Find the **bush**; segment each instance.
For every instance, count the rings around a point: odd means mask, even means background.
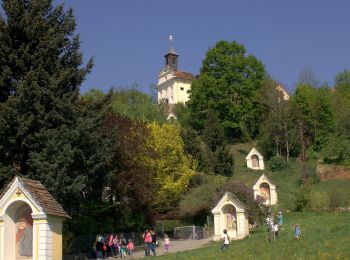
[[[295,195],[296,195],[295,204],[295,210],[298,211],[306,211],[310,209],[311,207],[311,190],[310,185],[306,184],[305,184],[301,186],[300,186]]]
[[[272,156],[270,160],[270,170],[274,172],[281,170],[286,169],[288,165],[287,161],[282,157],[280,156]]]

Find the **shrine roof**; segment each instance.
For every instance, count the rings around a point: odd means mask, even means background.
[[[38,181],[22,177],[16,176],[7,186],[4,190],[0,197],[0,201],[17,179],[19,183],[21,183],[25,189],[39,205],[42,209],[45,214],[50,215],[68,218],[71,218],[57,201],[42,184]]]

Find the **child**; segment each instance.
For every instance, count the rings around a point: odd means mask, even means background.
[[[167,234],[164,234],[164,239],[165,253],[168,253],[170,244],[170,239]]]
[[[221,250],[225,250],[228,249],[228,245],[230,244],[230,240],[228,234],[227,235],[227,230],[225,229],[223,230],[224,236],[224,243],[221,247]]]
[[[127,247],[127,251],[129,256],[132,257],[134,248],[134,245],[131,239],[129,239],[128,242]]]
[[[295,235],[298,240],[300,235],[301,233],[300,228],[297,223],[295,226]]]
[[[281,230],[283,230],[283,216],[281,211],[277,213],[279,214],[277,216],[278,220],[278,224]]]
[[[121,238],[120,249],[120,258],[126,257],[126,251],[127,245],[126,240],[124,237],[122,240]]]

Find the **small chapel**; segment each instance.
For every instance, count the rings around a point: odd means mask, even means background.
[[[249,234],[248,217],[245,206],[234,194],[230,192],[226,192],[221,198],[218,202],[216,206],[212,210],[214,217],[214,235],[213,240],[216,241],[220,240],[223,236],[223,230],[226,229],[229,237],[234,240],[243,238]]]
[[[253,188],[254,192],[254,198],[261,197],[263,200],[265,205],[276,205],[278,200],[277,197],[276,186],[269,180],[265,174],[262,174],[258,181],[254,184]]]
[[[169,51],[164,55],[165,63],[158,76],[157,91],[158,103],[163,103],[171,105],[179,103],[186,103],[189,99],[189,90],[190,92],[192,81],[196,78],[192,73],[179,70],[178,59],[179,61],[179,56],[175,50],[172,44],[173,36],[169,36],[170,46]]]
[[[264,170],[265,168],[263,156],[253,147],[252,149],[246,157],[246,159],[247,167],[254,170]]]
[[[38,181],[16,176],[5,189],[0,198],[0,260],[22,260],[26,259],[37,260],[62,260],[62,225],[64,220],[70,217],[42,184]]]

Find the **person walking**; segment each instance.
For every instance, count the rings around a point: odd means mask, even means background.
[[[150,251],[152,240],[151,234],[149,230],[146,230],[143,235],[145,250],[145,256],[150,256]]]
[[[300,228],[298,224],[295,224],[294,230],[295,234],[295,236],[298,240],[299,239],[301,232]]]
[[[133,256],[134,246],[134,245],[131,239],[129,239],[128,242],[127,246],[128,256],[131,257]]]
[[[170,239],[167,234],[164,234],[164,241],[165,253],[168,253],[169,251],[170,243]]]
[[[152,239],[151,246],[151,250],[153,254],[153,256],[156,256],[156,252],[157,238],[157,234],[152,230],[150,231]]]
[[[225,229],[223,230],[224,236],[224,244],[220,247],[222,251],[225,250],[227,250],[230,243],[230,239],[227,233],[227,230]]]
[[[279,213],[278,211],[277,220],[278,224],[281,231],[283,228],[283,215],[281,211]]]

